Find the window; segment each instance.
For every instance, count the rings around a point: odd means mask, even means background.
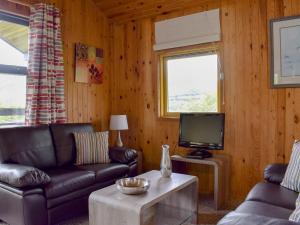
[[[213,50],[201,50],[185,52],[179,52],[164,54],[160,55],[161,67],[161,96],[160,109],[162,117],[178,117],[180,112],[216,112],[220,111],[220,91],[218,53],[214,48]]]
[[[0,126],[9,125],[24,124],[25,120],[26,87],[27,64],[28,52],[28,19],[19,17],[5,13],[0,12]]]

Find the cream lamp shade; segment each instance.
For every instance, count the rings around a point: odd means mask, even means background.
[[[110,130],[128,130],[127,116],[125,115],[111,115],[110,122]]]
[[[117,130],[118,132],[118,134],[116,142],[116,146],[121,147],[123,147],[123,144],[121,138],[120,130],[128,130],[128,126],[127,117],[126,115],[111,115],[110,122],[110,130]]]

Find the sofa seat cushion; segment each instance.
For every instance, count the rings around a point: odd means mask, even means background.
[[[270,217],[281,219],[285,219],[288,220],[290,215],[290,214],[294,211],[289,209],[273,205],[261,202],[253,201],[246,201],[242,203],[235,211],[239,213],[244,213],[253,214]],[[274,198],[276,197],[275,195]]]
[[[257,201],[262,202],[281,207],[293,210],[295,209],[295,203],[298,196],[298,193],[290,190],[279,185],[270,183],[257,183],[252,189],[249,193],[246,199],[246,200],[251,201]]]
[[[46,172],[51,178],[51,182],[47,185],[45,187],[45,194],[48,200],[50,198],[55,198],[72,192],[89,186],[93,184],[95,181],[95,173],[90,171],[81,170],[75,167],[71,167],[69,168],[58,168],[46,171]]]
[[[68,202],[73,201],[76,199],[88,196],[93,192],[108,186],[114,184],[114,181],[107,181],[109,182],[97,183],[93,184],[89,186],[61,196],[57,197],[58,198],[47,199],[47,207],[48,209],[53,208],[57,206]]]
[[[70,124],[51,124],[50,126],[50,130],[52,134],[54,144],[56,153],[57,165],[60,166],[64,166],[71,165],[75,162],[76,156],[76,147],[73,133],[78,132],[93,132],[93,127],[91,124],[79,123],[74,123]]]
[[[91,171],[95,173],[96,175],[96,182],[104,182],[112,180],[115,180],[127,176],[129,172],[129,168],[128,166],[124,164],[115,163],[111,163],[109,164],[99,164],[89,165],[79,166],[79,168],[87,171]]]

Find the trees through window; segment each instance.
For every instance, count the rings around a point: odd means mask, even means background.
[[[161,115],[167,117],[176,117],[182,112],[217,112],[221,109],[219,105],[220,99],[219,82],[218,53],[215,51],[203,51],[199,50],[186,53],[175,52],[161,56]]]

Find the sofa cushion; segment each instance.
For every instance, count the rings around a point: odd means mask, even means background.
[[[246,201],[242,203],[235,211],[239,213],[244,213],[260,215],[269,217],[288,220],[290,215],[293,211],[292,210],[277,206],[261,202],[253,201]]]
[[[287,188],[295,191],[300,192],[300,141],[295,141],[294,145],[293,146],[292,152],[289,163],[282,182],[281,181],[281,185]]]
[[[52,208],[67,202],[72,201],[75,199],[82,198],[80,197],[88,196],[93,192],[102,188],[106,187],[115,183],[115,181],[111,181],[100,183],[96,183],[87,187],[83,188],[67,194],[57,197],[58,198],[47,199],[47,209]]]
[[[289,220],[292,221],[296,222],[300,222],[300,195],[298,195],[298,197],[295,203],[296,207],[292,214],[290,215]]]
[[[249,193],[246,199],[246,200],[251,201],[257,201],[262,202],[289,209],[293,210],[294,208],[295,210],[295,202],[298,196],[298,193],[290,190],[279,185],[274,184],[270,183],[266,183],[262,182],[255,185]]]
[[[93,132],[93,128],[91,124],[87,124],[79,123],[77,124],[52,124],[51,123],[50,128],[52,135],[56,153],[57,162],[58,166],[70,165],[74,163],[76,158],[76,147],[73,133],[78,132]]]
[[[113,163],[109,163],[111,164],[101,164],[89,165],[79,166],[79,168],[88,171],[93,171],[96,175],[96,182],[104,182],[112,180],[115,180],[127,176],[129,171],[129,167],[127,165],[123,164]]]
[[[95,172],[81,170],[75,167],[64,168],[63,167],[45,171],[51,178],[51,182],[47,185],[45,187],[45,194],[48,199],[53,198],[67,194],[68,194],[79,189],[87,187],[95,182]]]
[[[56,166],[56,161],[54,149],[51,134],[47,125],[32,127],[4,128],[0,129],[0,163],[13,163],[25,165],[43,169]]]
[[[75,140],[76,146],[76,165],[96,164],[101,163],[110,163],[110,160],[108,152],[109,133],[110,132],[107,131],[103,132],[88,132],[74,133]]]

